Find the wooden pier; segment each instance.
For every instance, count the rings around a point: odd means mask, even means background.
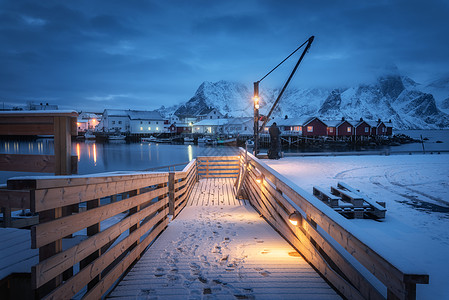
[[[86,207],[68,215],[54,215],[53,219],[41,220],[31,231],[31,248],[41,249],[81,233],[88,236],[67,249],[61,248],[49,257],[42,258],[31,270],[31,284],[37,298],[54,299],[84,298],[93,299],[135,296],[150,297],[156,295],[174,298],[203,298],[214,297],[227,299],[231,296],[238,299],[281,298],[333,299],[342,296],[349,299],[416,299],[416,284],[427,284],[430,276],[410,270],[401,270],[374,251],[336,221],[331,209],[323,211],[316,203],[317,199],[299,188],[242,148],[239,156],[200,157],[190,162],[182,171],[166,172],[116,172],[100,174],[17,178],[8,180],[8,190],[22,190],[22,202],[34,213],[46,213],[74,205]],[[125,217],[105,228],[101,224],[119,216]],[[367,273],[377,278],[379,284],[373,284]],[[288,220],[296,217],[296,226]]]

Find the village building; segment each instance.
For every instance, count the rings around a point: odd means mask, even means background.
[[[146,134],[168,132],[169,122],[162,117],[159,112],[155,111],[120,110],[110,109],[105,109],[103,113],[103,117],[100,123],[97,127],[97,130],[100,131],[112,133],[116,132],[132,134]]]
[[[328,127],[323,121],[316,117],[312,117],[307,121],[303,124],[302,133],[303,136],[309,136],[307,137],[318,136],[326,136],[327,134],[327,127]]]
[[[228,121],[227,122],[224,126],[223,132],[227,134],[231,134],[235,135],[240,134],[253,134],[254,132],[254,119],[251,117],[241,117],[239,118],[234,118],[224,119]]]
[[[266,123],[264,130],[265,133],[268,133],[270,127],[275,121],[280,130],[282,135],[302,135],[303,131],[303,125],[313,118],[312,117],[306,116],[298,118],[290,118],[286,117],[282,118],[275,118]]]
[[[210,135],[217,134],[221,134],[225,133],[224,128],[224,126],[228,123],[228,119],[205,119],[203,120],[195,123],[192,128],[192,132],[195,133]]]
[[[359,121],[354,124],[355,130],[355,136],[360,137],[366,136],[370,136],[371,134],[371,127],[367,122],[362,119],[364,118],[360,118],[360,121]]]
[[[169,127],[168,131],[173,134],[183,134],[192,133],[192,129],[193,125],[192,123],[183,123],[173,122]]]
[[[214,119],[222,119],[223,117],[223,116],[216,108],[210,107],[204,109],[196,115],[196,121],[199,121],[207,119],[213,120]]]
[[[367,121],[367,122],[371,127],[371,135],[376,136],[386,136],[387,134],[387,127],[380,119],[377,121]]]
[[[78,117],[77,119],[77,123],[78,131],[81,132],[85,132],[89,130],[94,131],[96,127],[100,122],[101,118],[100,114],[91,113],[87,112],[80,112]]]

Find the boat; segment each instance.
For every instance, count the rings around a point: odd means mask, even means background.
[[[190,137],[184,137],[184,142],[187,143],[193,143],[194,142],[194,138]]]
[[[84,134],[84,138],[87,140],[92,140],[96,139],[96,136],[92,133],[94,132],[88,131]]]
[[[141,138],[141,142],[157,142],[157,138],[153,136],[149,136],[151,137],[143,137]]]
[[[236,145],[237,141],[236,138],[229,138],[225,139],[222,139],[216,140],[216,144],[221,145]]]
[[[113,134],[115,135],[111,135],[107,138],[110,140],[125,140],[126,136],[121,134]]]

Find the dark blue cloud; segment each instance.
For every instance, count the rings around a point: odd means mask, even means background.
[[[44,1],[3,0],[0,10],[0,100],[19,104],[29,100],[50,102],[79,109],[101,109],[105,107],[152,109],[162,105],[170,105],[189,99],[202,81],[231,80],[253,83],[311,35],[315,35],[316,39],[293,84],[301,86],[342,85],[371,80],[388,65],[396,64],[402,72],[420,81],[439,76],[449,70],[447,19],[449,8],[447,1],[298,1],[263,0],[259,1],[153,1],[140,0],[122,1],[86,1],[63,2],[54,0]],[[281,85],[294,63],[294,60],[267,79],[268,85]]]

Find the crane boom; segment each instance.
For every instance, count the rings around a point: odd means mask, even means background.
[[[307,53],[314,39],[314,36],[311,36],[308,40],[307,44],[304,50],[294,68],[286,82],[283,87],[275,102],[273,104],[261,127],[257,130],[259,134],[261,132],[268,121],[272,113],[276,107],[290,82],[297,70],[306,53]],[[264,77],[262,79],[266,77],[269,73]],[[282,64],[286,59],[281,63]],[[257,83],[261,81],[261,80],[257,82]]]

